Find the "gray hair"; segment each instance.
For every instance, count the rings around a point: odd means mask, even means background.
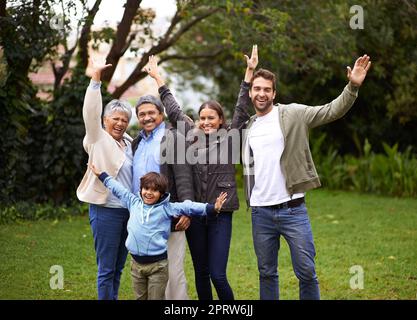
[[[164,112],[164,107],[160,99],[152,95],[147,95],[143,96],[137,101],[135,109],[136,109],[136,114],[138,114],[138,110],[141,105],[147,103],[152,104],[156,107],[159,112],[163,114]]]
[[[130,122],[132,115],[132,107],[130,103],[124,100],[113,99],[104,107],[103,116],[103,117],[108,116],[115,112],[124,112],[128,117],[129,122]]]

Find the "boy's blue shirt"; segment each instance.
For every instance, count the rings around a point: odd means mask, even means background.
[[[130,253],[139,256],[153,256],[162,254],[167,251],[167,243],[171,227],[171,218],[183,215],[191,216],[194,215],[204,215],[214,213],[214,205],[195,202],[188,200],[183,202],[173,203],[169,202],[170,196],[169,192],[162,196],[160,201],[152,205],[148,205],[144,203],[140,195],[136,195],[119,183],[113,178],[104,172],[98,177],[104,184],[122,203],[130,212],[130,216],[127,227],[128,235],[126,242],[126,246]]]

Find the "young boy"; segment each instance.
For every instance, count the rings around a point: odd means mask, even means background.
[[[126,246],[132,257],[131,273],[135,295],[138,300],[163,300],[165,296],[165,291],[168,280],[167,242],[171,226],[171,218],[183,215],[202,215],[219,213],[221,208],[227,197],[227,193],[222,192],[216,200],[215,204],[204,204],[187,200],[180,203],[169,203],[170,194],[166,192],[168,188],[168,181],[166,177],[155,172],[146,173],[140,180],[141,189],[139,195],[133,194],[105,172],[99,172],[94,165],[90,165],[91,170],[103,183],[122,203],[131,212],[127,227],[128,231]]]

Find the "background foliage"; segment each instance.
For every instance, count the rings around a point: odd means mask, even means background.
[[[196,79],[195,74],[202,74],[214,81],[214,89],[198,82],[195,87],[201,90],[206,89],[209,95],[219,99],[229,110],[233,109],[239,84],[244,75],[244,61],[241,52],[250,53],[251,44],[258,44],[260,59],[259,67],[270,69],[278,75],[277,97],[276,102],[284,103],[297,102],[310,105],[319,105],[329,102],[339,95],[346,83],[346,65],[353,65],[355,58],[365,53],[371,56],[373,64],[353,109],[344,119],[318,129],[318,134],[325,132],[332,138],[328,145],[335,146],[340,153],[362,154],[362,145],[367,138],[377,152],[383,152],[382,140],[392,146],[397,142],[400,150],[404,150],[411,144],[416,152],[417,120],[416,73],[417,49],[415,45],[417,37],[417,13],[415,1],[319,1],[266,1],[242,1],[243,10],[230,12],[227,19],[222,20],[217,16],[210,17],[186,35],[189,41],[180,42],[179,49],[191,55],[202,43],[217,46],[225,42],[229,44],[228,49],[209,61],[200,60],[191,62],[186,60],[174,63],[170,69],[176,74],[184,75],[184,86]],[[348,9],[355,4],[361,5],[364,10],[364,29],[351,30],[349,23],[353,16]],[[263,28],[258,25],[265,21]]]

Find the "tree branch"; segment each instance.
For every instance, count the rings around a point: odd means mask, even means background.
[[[125,45],[123,49],[122,47],[121,54],[122,57],[129,48],[131,44],[135,38],[137,34],[138,33],[134,33],[130,35],[128,40],[127,40]]]
[[[110,81],[114,73],[120,58],[121,58],[126,50],[126,41],[130,31],[133,20],[139,8],[140,4],[143,0],[127,0],[125,7],[124,13],[121,21],[117,29],[116,36],[111,49],[107,56],[106,63],[113,65],[102,72],[102,81]]]
[[[179,10],[177,10],[174,16],[171,20],[171,23],[164,35],[163,39],[160,41],[165,41],[167,42],[170,36],[174,30],[177,24],[182,20],[181,15],[181,11]]]
[[[86,16],[84,27],[82,28],[81,35],[79,39],[79,49],[78,53],[79,61],[79,67],[86,69],[88,65],[88,45],[90,38],[90,33],[94,18],[98,11],[102,0],[96,0],[93,7],[88,13],[87,18]]]
[[[54,76],[54,87],[53,89],[54,95],[56,94],[61,85],[62,80],[69,68],[69,65],[73,55],[77,47],[80,33],[81,24],[80,21],[77,25],[76,31],[75,42],[72,48],[68,49],[67,33],[64,34],[63,44],[65,51],[60,60],[62,62],[62,66],[58,67],[55,62],[52,61],[51,64]],[[61,7],[64,17],[65,22],[65,10],[64,1],[61,0]],[[84,12],[86,11],[84,6],[83,11]]]
[[[68,51],[67,36],[67,32],[64,32],[63,47],[64,45],[65,51],[66,52]],[[66,20],[65,11],[65,7],[63,1],[63,0],[60,1],[61,5],[61,8],[63,16],[63,20],[65,21]],[[77,33],[77,40],[78,38],[78,31]]]
[[[180,27],[180,28],[168,41],[169,46],[170,46],[176,42],[180,37],[195,25],[206,18],[221,10],[220,6],[215,8],[212,8],[191,20],[187,23]]]
[[[206,11],[195,17],[179,28],[179,30],[175,32],[175,34],[170,37],[168,36],[174,31],[175,25],[177,25],[181,19],[181,15],[176,13],[172,21],[170,26],[164,36],[159,42],[144,54],[134,70],[124,83],[120,86],[116,88],[112,95],[116,99],[120,97],[128,88],[145,77],[147,75],[142,70],[145,65],[147,64],[148,60],[151,55],[157,55],[162,52],[166,50],[173,45],[179,40],[181,36],[189,30],[195,25],[204,19],[222,9],[217,7],[218,8],[212,8]]]
[[[221,48],[210,54],[208,53],[204,53],[191,55],[187,56],[179,55],[168,55],[164,56],[158,61],[158,65],[160,65],[165,62],[171,60],[189,60],[208,59],[214,58],[217,56],[223,51],[223,48]]]
[[[409,2],[411,1],[406,0],[402,0],[403,4],[404,2],[408,7],[410,11],[411,11],[415,14],[417,14],[417,10],[416,6],[412,3]]]
[[[51,63],[55,79],[54,80],[54,94],[56,93],[60,86],[63,78],[67,72],[68,71],[70,62],[74,52],[77,46],[77,44],[75,44],[71,49],[67,50],[66,51],[62,58],[62,66],[58,68],[54,62]]]
[[[6,0],[0,0],[0,17],[6,17]]]

